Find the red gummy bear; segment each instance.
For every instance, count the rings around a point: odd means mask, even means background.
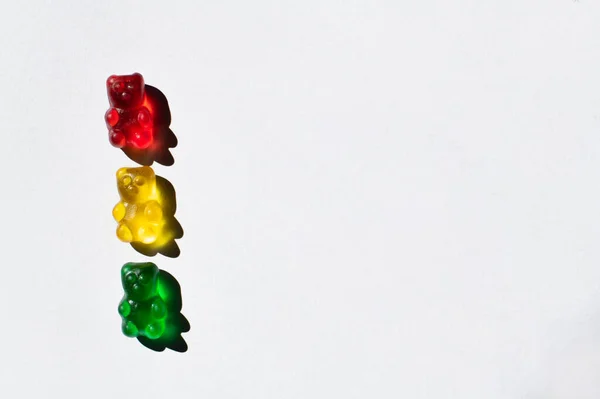
[[[118,148],[123,148],[127,146],[132,146],[138,149],[144,149],[149,147],[153,140],[153,119],[152,114],[146,104],[145,84],[142,75],[138,73],[120,76],[112,75],[107,80],[107,91],[111,108],[106,112],[105,117],[106,123],[109,130],[109,139],[112,145]]]

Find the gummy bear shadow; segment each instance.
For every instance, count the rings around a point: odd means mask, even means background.
[[[154,161],[166,166],[170,166],[174,164],[174,159],[169,149],[177,146],[178,141],[174,133],[170,128],[171,116],[169,105],[166,96],[158,89],[152,86],[145,84],[146,97],[149,108],[153,110],[154,120],[154,140],[151,146],[143,150],[134,148],[133,146],[128,146],[123,149],[124,153],[131,159],[137,163],[147,166],[151,166]]]
[[[160,176],[156,176],[156,184],[159,191],[164,198],[162,202],[166,206],[163,210],[165,215],[169,215],[165,221],[164,232],[170,238],[166,242],[159,245],[154,244],[146,244],[135,242],[131,243],[132,248],[141,254],[151,257],[159,253],[166,257],[175,258],[180,255],[180,248],[175,240],[183,237],[184,232],[182,227],[175,217],[176,207],[176,196],[174,186],[167,180]]]
[[[163,285],[160,289],[161,295],[169,307],[169,315],[166,321],[165,330],[161,337],[154,339],[150,339],[144,336],[138,336],[137,339],[141,344],[150,349],[158,352],[162,352],[167,348],[177,352],[186,352],[188,348],[187,344],[181,334],[190,331],[190,324],[183,314],[181,314],[182,304],[181,288],[177,280],[169,273],[163,270],[159,270],[159,285]]]

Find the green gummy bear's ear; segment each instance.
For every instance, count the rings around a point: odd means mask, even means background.
[[[151,268],[153,275],[158,275],[159,272],[159,268],[154,264],[150,262],[146,264]]]
[[[157,266],[153,263],[151,262],[137,263],[133,262],[129,262],[129,263],[124,264],[121,269],[121,276],[123,277],[129,272],[132,270],[137,269],[152,269],[153,273],[157,274],[159,270]]]
[[[135,263],[127,263],[121,267],[121,276],[122,278],[130,271],[135,267]]]

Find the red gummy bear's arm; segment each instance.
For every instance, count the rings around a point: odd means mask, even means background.
[[[118,111],[114,108],[110,108],[106,113],[105,116],[105,120],[108,125],[112,127],[113,127],[118,123],[119,119],[119,115]]]
[[[152,115],[147,107],[143,106],[138,110],[137,117],[138,123],[142,126],[149,126],[152,124],[153,120]]]

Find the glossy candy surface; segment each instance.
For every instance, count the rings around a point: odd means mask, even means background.
[[[126,336],[133,337],[144,336],[151,339],[159,338],[163,333],[165,329],[165,322],[167,314],[167,307],[165,302],[158,293],[158,278],[159,270],[157,266],[151,263],[133,264],[129,263],[122,267],[121,274],[122,284],[125,294],[119,305],[118,311],[123,320],[122,327],[123,332]]]
[[[185,318],[180,312],[182,306],[181,291],[178,283],[171,275],[159,269],[154,263],[126,263],[121,270],[121,280],[124,291],[124,295],[118,307],[118,311],[122,319],[122,331],[126,336],[138,338],[141,343],[153,350],[161,351],[167,348],[182,352],[187,351],[187,345],[181,336],[182,332],[189,331],[189,324]]]
[[[112,145],[118,148],[130,147],[136,149],[146,149],[152,144],[154,127],[152,113],[147,103],[144,80],[141,74],[135,73],[131,75],[113,75],[108,78],[106,83],[108,96],[111,107],[105,114],[105,119],[109,133],[109,139]]]
[[[166,166],[172,165],[175,161],[170,149],[176,147],[178,141],[176,135],[170,128],[171,118],[170,108],[166,96],[156,87],[146,84],[141,74],[135,73],[130,75],[111,75],[106,82],[106,87],[110,107],[105,114],[105,120],[109,135],[109,140],[112,145],[122,150],[124,154],[138,164],[149,166],[156,162]]]
[[[147,166],[142,167],[122,168],[116,172],[117,184],[120,200],[115,206],[112,213],[114,218],[118,223],[116,231],[117,236],[121,241],[129,243],[137,251],[147,256],[153,256],[159,253],[172,258],[179,256],[180,250],[175,240],[183,236],[183,229],[175,217],[176,207],[176,196],[172,184],[162,177],[155,175],[151,167]]]
[[[117,171],[117,185],[121,200],[113,209],[113,217],[118,223],[116,234],[120,240],[126,242],[137,242],[145,244],[153,244],[161,237],[165,223],[165,217],[161,203],[161,197],[157,189],[155,174],[150,167],[144,166],[133,168],[122,168]]]

